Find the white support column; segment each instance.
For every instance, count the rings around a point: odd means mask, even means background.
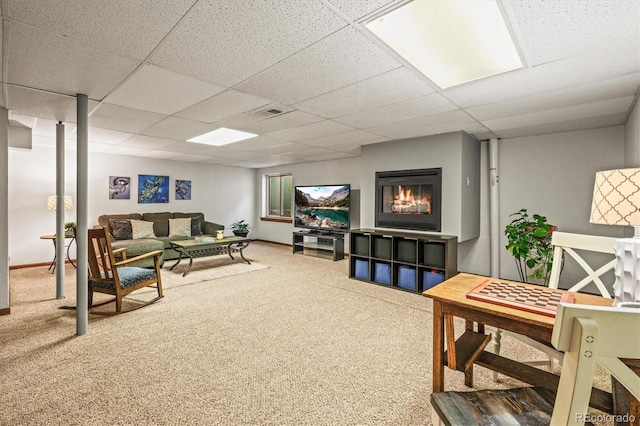
[[[498,139],[493,138],[489,140],[489,157],[490,205],[490,273],[492,277],[498,278],[500,273],[500,253],[499,204],[499,188],[498,159]]]
[[[0,315],[6,314],[10,314],[9,285],[9,267],[8,244],[8,110],[0,106],[0,212],[4,212],[0,217]]]
[[[65,254],[65,232],[64,228],[65,218],[65,204],[64,200],[65,188],[65,153],[64,126],[61,121],[56,124],[56,194],[57,198],[56,207],[56,263],[55,267],[56,273],[56,299],[65,299],[65,263],[66,259]]]
[[[498,139],[494,138],[489,140],[489,177],[490,187],[489,191],[490,205],[490,275],[499,279],[500,273],[500,245],[499,212],[499,188],[498,159]],[[492,345],[494,353],[499,354],[501,349],[501,339],[502,335],[500,329],[496,329],[492,337]],[[493,380],[497,382],[498,374],[493,372]]]
[[[88,255],[88,135],[88,95],[78,94],[77,99],[77,210],[77,231],[76,238],[77,256],[76,323],[76,332],[78,336],[86,334],[88,326],[88,277],[87,273]]]

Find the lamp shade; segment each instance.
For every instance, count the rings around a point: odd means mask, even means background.
[[[47,203],[47,210],[50,211],[56,211],[57,209],[57,196],[48,196]],[[73,209],[73,205],[72,198],[71,196],[66,196],[65,194],[64,199],[64,210],[68,211]]]
[[[629,225],[636,226],[640,225],[640,168],[629,168],[627,169],[618,169],[598,172],[596,173],[590,222],[596,224],[621,225]]]

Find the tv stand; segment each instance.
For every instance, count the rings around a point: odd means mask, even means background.
[[[344,258],[344,234],[320,230],[312,230],[308,231],[293,231],[293,254],[299,253],[306,255],[330,259],[334,261],[340,260]]]

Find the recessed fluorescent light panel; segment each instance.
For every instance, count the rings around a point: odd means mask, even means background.
[[[409,2],[364,25],[384,42],[440,87],[446,88],[505,72],[521,68],[523,65],[498,6],[495,0],[436,0],[422,1],[418,0]]]
[[[221,128],[187,140],[188,142],[192,142],[217,146],[225,145],[258,136],[259,135],[251,133],[225,128]]]

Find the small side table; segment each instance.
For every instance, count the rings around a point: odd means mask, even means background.
[[[54,257],[48,269],[52,274],[55,273],[57,252],[56,247],[56,235],[55,234],[51,235],[44,235],[40,236],[40,239],[47,240],[52,240],[54,247]],[[74,268],[77,268],[75,263],[73,261],[69,256],[69,250],[71,245],[75,240],[75,236],[71,233],[65,233],[64,239],[65,237],[66,258]],[[70,240],[67,245],[66,240]]]

